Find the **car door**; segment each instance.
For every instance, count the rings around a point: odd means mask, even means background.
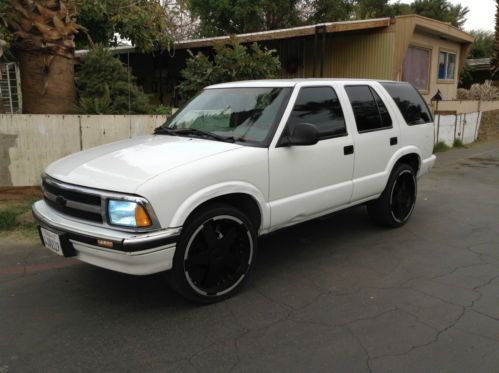
[[[350,201],[352,190],[352,177],[354,158],[351,153],[353,143],[352,136],[347,129],[341,104],[333,86],[323,84],[319,86],[302,85],[295,88],[288,107],[283,117],[286,122],[281,124],[269,149],[269,190],[271,213],[271,230],[297,223],[347,205]],[[283,145],[283,140],[289,134],[297,123],[307,123],[315,125],[319,132],[320,137],[317,144],[306,146]]]
[[[382,98],[383,94],[380,90],[375,89],[375,85],[365,84],[349,84],[344,86],[350,102],[356,129],[354,137],[355,161],[354,167],[352,203],[358,202],[379,194],[384,190],[389,174],[387,167],[392,157],[399,147],[399,128],[393,120],[390,112]]]

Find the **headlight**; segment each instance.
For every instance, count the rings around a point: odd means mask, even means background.
[[[148,227],[152,225],[151,220],[145,209],[141,204],[134,202],[122,200],[108,200],[108,215],[110,223],[114,225],[118,225],[130,227]]]

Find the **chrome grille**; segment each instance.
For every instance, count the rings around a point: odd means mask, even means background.
[[[103,223],[102,200],[101,195],[84,192],[79,189],[46,177],[45,176],[42,183],[44,199],[49,206],[62,213],[80,219],[90,221],[97,223]]]

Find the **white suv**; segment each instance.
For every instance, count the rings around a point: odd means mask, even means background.
[[[432,154],[434,131],[432,115],[418,92],[410,84],[386,81],[310,79],[306,80],[275,80],[236,82],[207,87],[151,135],[122,141],[98,147],[69,156],[50,165],[43,175],[44,199],[33,204],[33,212],[40,225],[40,235],[44,245],[61,255],[120,272],[143,275],[166,271],[173,287],[183,295],[196,301],[211,302],[228,297],[239,288],[254,264],[260,235],[359,204],[366,204],[370,216],[377,223],[390,227],[402,226],[409,218],[415,206],[418,177],[429,171],[436,159]]]

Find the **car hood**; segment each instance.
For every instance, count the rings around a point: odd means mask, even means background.
[[[129,193],[134,193],[138,187],[149,179],[177,167],[224,152],[242,148],[236,144],[202,139],[163,135],[152,135],[134,138],[101,146],[70,155],[51,164],[45,171],[48,175],[61,181],[73,184],[101,189]]]

